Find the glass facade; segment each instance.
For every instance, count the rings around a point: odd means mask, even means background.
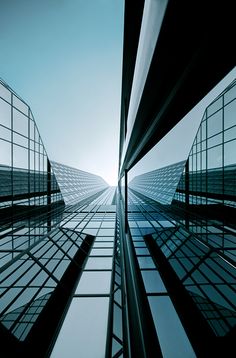
[[[24,211],[31,211],[34,209],[42,209],[49,205],[59,206],[64,202],[54,174],[47,156],[45,149],[30,108],[23,100],[18,97],[16,93],[2,82],[0,82],[0,111],[1,115],[0,120],[0,209],[3,216],[4,212],[8,217],[10,214],[15,215],[19,209],[20,214]],[[11,210],[14,206],[14,212]]]
[[[134,177],[135,167],[124,172],[118,187],[109,187],[101,177],[58,163],[49,161],[30,109],[12,90],[1,83],[1,128],[11,134],[0,138],[2,161],[1,169],[0,284],[0,333],[2,340],[1,354],[5,357],[17,355],[43,357],[73,357],[77,355],[87,357],[131,357],[135,351],[136,356],[157,357],[192,357],[216,354],[216,350],[222,353],[232,345],[236,324],[236,290],[235,243],[236,235],[234,219],[235,203],[235,165],[232,153],[226,146],[234,147],[234,103],[236,99],[236,82],[232,82],[206,109],[191,150],[188,159]],[[17,163],[19,142],[15,142],[15,134],[27,138],[27,145],[23,146],[28,158],[26,166]],[[24,135],[16,130],[15,120],[27,121],[27,130]],[[14,115],[14,111],[20,112],[20,119]],[[25,105],[28,115],[22,113]],[[143,158],[137,163],[142,165]]]
[[[6,84],[0,83],[1,128],[0,149],[1,156],[0,191],[1,206],[0,239],[0,329],[1,343],[0,356],[11,357],[18,355],[26,357],[71,356],[78,354],[88,357],[96,355],[103,357],[109,350],[115,354],[122,351],[122,309],[120,261],[116,230],[116,188],[108,186],[104,180],[98,176],[57,163],[49,161],[31,111],[27,104],[22,100]],[[114,333],[107,336],[108,326]],[[70,334],[66,339],[66,333],[69,328]],[[76,335],[71,335],[73,329]]]
[[[135,291],[141,300],[144,295],[149,299],[142,304],[141,311],[145,312],[140,331],[148,325],[150,333],[153,328],[156,335],[156,346],[163,357],[191,357],[215,354],[226,351],[232,347],[236,326],[236,291],[235,280],[236,276],[235,255],[236,251],[235,210],[235,158],[236,148],[234,148],[236,119],[235,121],[236,84],[234,80],[206,109],[187,160],[139,175],[135,176],[136,166],[127,171],[120,182],[120,192],[122,192],[123,209],[118,212],[124,219],[123,256],[128,249],[128,262],[133,265]],[[144,156],[137,164],[137,171],[146,166],[146,159]],[[154,323],[154,329],[150,322],[148,313]],[[126,303],[128,307],[132,305],[127,298]],[[130,176],[133,178],[130,182],[126,179]],[[132,343],[132,334],[128,336]],[[141,308],[137,304],[137,312]],[[149,356],[155,356],[152,351]],[[147,338],[147,345],[151,344]]]
[[[236,127],[235,120],[236,102],[235,98],[236,90],[236,82],[233,82],[217,99],[208,106],[204,114],[197,134],[193,144],[185,170],[180,182],[175,196],[175,200],[192,205],[208,205],[208,208],[223,205],[227,207],[235,207],[235,163],[236,141],[235,133]]]
[[[93,195],[103,191],[108,188],[108,184],[100,177],[96,175],[74,168],[52,161],[52,166],[58,181],[60,189],[62,193],[65,203],[72,205],[77,203]]]
[[[186,161],[183,161],[178,163],[161,168],[135,177],[129,184],[129,188],[138,192],[152,199],[157,201],[162,204],[171,204],[174,195],[182,173]]]
[[[52,357],[62,357],[65,355],[72,357],[76,355],[82,354],[87,357],[99,356],[101,357],[105,356],[107,336],[107,328],[112,316],[111,310],[115,302],[111,299],[118,289],[114,281],[119,279],[120,274],[115,272],[116,262],[117,239],[115,234],[116,222],[116,205],[113,204],[115,188],[111,187],[94,199],[88,199],[86,204],[82,205],[79,204],[77,208],[70,209],[70,205],[66,210],[68,214],[64,213],[64,217],[60,224],[62,229],[68,231],[79,232],[83,235],[91,235],[94,239],[90,252],[88,254],[79,282],[75,288],[67,315],[52,353]]]
[[[235,225],[236,173],[236,81],[232,82],[206,109],[188,157],[181,161],[164,167],[140,174],[140,168],[144,167],[145,156],[160,139],[159,134],[153,137],[156,127],[161,135],[171,128],[156,123],[161,113],[154,111],[153,102],[143,101],[143,93],[147,90],[154,61],[160,27],[152,28],[157,21],[162,21],[169,6],[167,1],[160,9],[160,18],[157,4],[145,1],[144,14],[137,66],[142,72],[141,79],[135,69],[134,92],[130,109],[128,97],[122,107],[119,183],[118,188],[110,186],[99,176],[49,160],[30,108],[6,83],[0,82],[0,319],[1,357],[68,357],[105,358],[134,357],[143,358],[162,357],[166,358],[231,356],[236,334],[236,229]],[[146,61],[142,67],[142,49],[143,45]],[[122,92],[123,99],[127,89],[124,85]],[[168,97],[164,107],[173,101]],[[145,44],[147,33],[150,41]]]

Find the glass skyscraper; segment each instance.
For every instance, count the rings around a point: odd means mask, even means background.
[[[119,321],[122,313],[120,306],[121,289],[120,272],[115,273],[115,269],[120,270],[117,262],[117,240],[115,232],[116,222],[116,187],[109,187],[101,177],[57,163],[49,161],[31,111],[27,104],[12,90],[6,84],[0,83],[1,96],[0,100],[1,114],[0,130],[1,136],[0,142],[1,162],[0,180],[1,186],[0,196],[1,202],[1,230],[0,234],[1,272],[0,278],[1,286],[0,314],[1,356],[12,357],[18,355],[26,357],[45,357],[50,355],[55,344],[52,356],[64,356],[71,352],[71,357],[78,353],[87,356],[105,355],[107,326],[111,319],[110,309],[114,306],[114,322]],[[85,333],[77,335],[76,341],[79,348],[73,348],[73,338],[70,333],[64,335],[68,318],[70,322],[69,331],[73,330],[73,319],[77,322],[76,333],[80,329]],[[72,343],[64,344],[63,339],[71,339]],[[118,347],[120,342],[114,339]],[[61,333],[56,341],[61,326]]]
[[[218,30],[219,19],[228,19],[229,12],[216,7],[214,18],[194,4],[191,12],[187,0],[177,6],[174,1],[150,1],[137,1],[135,8],[126,1],[125,16],[118,187],[111,187],[99,176],[49,160],[30,107],[4,82],[0,81],[0,336],[1,340],[0,357],[107,358],[152,358],[213,357],[232,356],[236,334],[236,227],[235,223],[236,187],[236,81],[231,82],[206,108],[188,156],[181,161],[159,168],[157,157],[151,171],[144,170],[148,154],[182,117],[234,67],[235,61],[232,45],[220,40],[231,35],[230,27]],[[185,38],[185,25],[192,38],[191,46]],[[195,26],[201,17],[201,29]],[[184,10],[190,12],[187,19]]]
[[[136,276],[141,274],[149,305],[163,356],[211,356],[211,354],[221,354],[232,346],[236,323],[235,250],[235,169],[236,138],[233,133],[235,128],[236,83],[234,80],[206,109],[187,161],[181,162],[137,176],[129,182],[125,202],[127,199],[127,229],[126,238],[132,248],[131,253],[137,259]]]

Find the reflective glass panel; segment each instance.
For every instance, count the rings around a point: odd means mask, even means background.
[[[181,323],[172,303],[169,297],[164,296],[154,297],[148,297],[155,325],[163,356],[163,357],[168,358],[181,358],[186,357],[191,358],[196,356]]]
[[[88,259],[85,269],[95,269],[93,270],[100,269],[111,269],[112,267],[112,258],[106,258],[100,257],[102,258],[97,257],[93,257]]]
[[[83,272],[77,288],[75,294],[109,294],[110,290],[111,271],[100,271],[98,272],[90,271],[88,272]]]
[[[145,287],[147,293],[152,293],[157,292],[155,293],[162,292],[167,292],[163,282],[158,271],[150,270],[146,271],[141,271]]]
[[[73,358],[77,357],[96,358],[105,358],[105,350],[107,326],[109,298],[97,298],[74,298],[70,306],[65,320],[51,355],[51,358]]]

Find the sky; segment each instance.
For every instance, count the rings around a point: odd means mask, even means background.
[[[30,106],[46,149],[50,159],[102,176],[109,184],[114,185],[117,178],[121,85],[123,34],[123,0],[1,0],[0,5],[0,77],[17,92]]]

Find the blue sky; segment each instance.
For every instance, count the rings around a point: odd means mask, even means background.
[[[110,183],[115,183],[117,175],[121,79],[123,35],[123,1],[117,0],[39,0],[2,0],[0,7],[0,46],[1,50],[0,63],[0,76],[30,105],[47,151],[51,159],[100,175]]]

